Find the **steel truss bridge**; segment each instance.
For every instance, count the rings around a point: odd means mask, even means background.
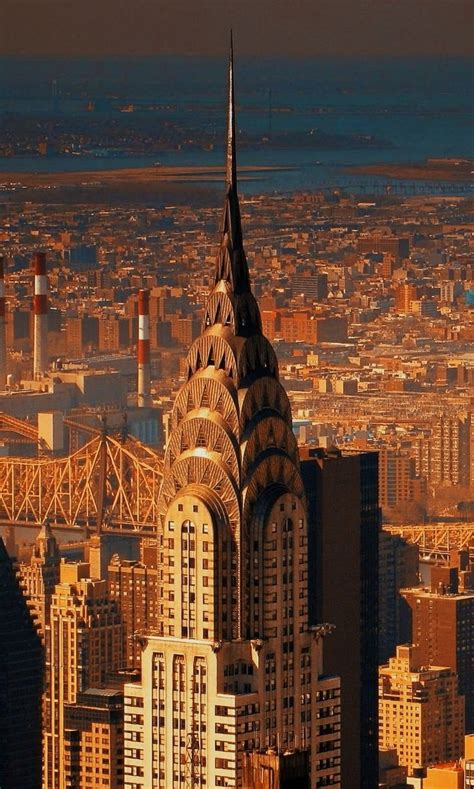
[[[72,529],[76,528],[119,533],[154,533],[158,521],[157,506],[162,477],[162,462],[159,455],[123,430],[118,436],[108,434],[106,429],[98,430],[64,420],[70,428],[90,433],[93,437],[82,447],[66,457],[0,457],[0,525],[9,526],[38,527],[47,519],[53,528]],[[15,432],[31,442],[38,435],[34,425],[0,414],[0,430]]]
[[[419,547],[420,556],[424,559],[435,559],[444,560],[448,558],[450,551],[464,549],[469,550],[470,556],[474,559],[474,521],[457,522],[439,522],[420,525],[396,525],[384,524],[384,530],[396,535]]]
[[[158,497],[162,480],[162,458],[152,449],[144,445],[128,433],[126,425],[116,434],[109,434],[105,421],[101,430],[69,419],[64,419],[71,432],[71,444],[76,446],[79,433],[90,434],[87,443],[66,457],[0,457],[0,526],[40,527],[47,518],[53,528],[112,532],[125,534],[154,533],[158,522]],[[446,559],[451,550],[466,548],[474,559],[474,521],[429,523],[421,525],[384,525],[385,530],[417,545],[424,559]],[[38,442],[38,431],[35,425],[0,412],[0,433],[14,434],[9,443],[16,444]]]

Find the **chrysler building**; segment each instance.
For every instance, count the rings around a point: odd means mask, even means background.
[[[252,775],[272,768],[270,763],[293,759],[307,772],[299,786],[339,786],[339,679],[322,675],[322,628],[308,628],[307,511],[289,400],[279,379],[277,358],[269,341],[264,337],[258,305],[254,298],[244,249],[237,184],[233,59],[231,46],[228,82],[226,192],[213,287],[206,302],[202,331],[187,353],[186,379],[174,402],[165,458],[158,529],[159,604],[160,622],[157,632],[142,636],[142,681],[125,686],[125,786],[129,788],[252,787]]]

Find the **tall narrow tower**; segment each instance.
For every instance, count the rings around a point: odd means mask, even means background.
[[[7,358],[6,355],[6,321],[5,298],[4,264],[4,257],[0,255],[0,391],[4,389],[6,385],[6,376],[7,372],[6,367]]]
[[[156,721],[145,727],[143,745],[137,745],[144,786],[166,787],[242,786],[242,752],[269,748],[310,751],[311,778],[330,776],[332,786],[339,786],[339,679],[322,677],[320,629],[311,631],[308,622],[307,512],[288,398],[279,380],[277,359],[271,345],[262,333],[260,313],[252,292],[243,242],[236,173],[233,62],[230,52],[226,173],[227,187],[214,285],[206,303],[202,331],[187,354],[187,378],[174,403],[159,502],[158,549],[163,580],[159,585],[159,603],[163,612],[157,635],[147,637],[142,653],[142,688],[127,686],[126,696],[143,699],[145,721]],[[130,739],[136,739],[130,722]]]
[[[137,351],[138,373],[137,389],[138,395],[138,406],[143,407],[151,405],[151,400],[150,383],[151,379],[150,362],[150,338],[149,315],[149,290],[141,289],[138,295],[138,340]]]
[[[42,789],[65,789],[67,772],[66,755],[69,744],[66,731],[66,705],[75,704],[78,696],[88,688],[100,688],[104,683],[108,674],[116,672],[122,665],[123,630],[116,604],[107,596],[107,581],[90,579],[90,565],[85,563],[61,563],[59,581],[52,595],[48,623],[45,630],[45,675],[43,749],[43,778]]]
[[[34,257],[34,357],[33,372],[34,378],[39,378],[47,372],[48,368],[48,308],[47,289],[48,287],[46,269],[46,254],[37,252]]]
[[[0,785],[3,789],[37,789],[41,784],[41,705],[43,658],[40,639],[29,613],[14,565],[7,553],[3,541],[0,536],[0,736],[1,740]]]
[[[18,568],[21,581],[23,585],[30,614],[37,627],[38,633],[44,640],[45,629],[49,622],[51,599],[55,586],[59,582],[60,562],[60,555],[58,545],[49,522],[45,520],[35,541],[30,561],[21,563]]]

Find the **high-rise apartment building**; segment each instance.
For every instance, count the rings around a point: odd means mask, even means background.
[[[335,626],[335,630],[325,644],[325,669],[341,677],[341,722],[342,786],[350,789],[354,786],[370,788],[377,785],[378,766],[377,719],[378,650],[378,543],[380,523],[378,500],[378,457],[376,452],[349,452],[301,449],[302,472],[309,508],[309,614],[311,623],[325,622]]]
[[[64,721],[64,786],[70,789],[121,789],[123,783],[123,691],[107,687],[91,688],[77,695],[75,704],[65,704]]]
[[[420,295],[420,290],[416,285],[409,283],[405,283],[398,286],[395,292],[395,311],[400,313],[409,314],[411,311],[411,305],[412,301],[418,300]]]
[[[403,258],[407,258],[410,250],[410,242],[409,238],[389,235],[361,233],[357,242],[357,248],[359,252],[366,253],[387,253],[393,255],[397,261]]]
[[[43,789],[65,789],[66,745],[66,705],[75,704],[79,694],[90,688],[100,688],[109,672],[118,671],[122,663],[123,631],[115,602],[108,598],[106,580],[91,580],[88,563],[64,563],[60,564],[60,579],[52,596],[49,623],[46,628],[46,657],[43,748]]]
[[[472,441],[471,433],[474,422],[471,414],[466,414],[459,416],[443,416],[434,425],[431,439],[429,473],[429,482],[435,484],[444,483],[444,484],[469,486],[471,482],[470,476],[471,464],[470,456]]]
[[[465,696],[465,716],[466,732],[474,732],[474,592],[471,571],[463,570],[461,565],[460,574],[457,567],[432,567],[431,572],[431,583],[429,587],[406,588],[401,591],[407,605],[411,629],[411,640],[418,645],[420,657],[424,665],[447,665],[458,675],[459,692]],[[459,580],[467,580],[467,584],[460,588]],[[461,578],[467,573],[469,578]]]
[[[124,318],[113,315],[108,315],[102,317],[99,323],[98,341],[100,350],[116,352],[122,348],[128,348],[130,341],[130,322],[128,318]]]
[[[327,298],[328,294],[328,275],[324,272],[318,273],[311,269],[306,270],[302,273],[295,273],[292,277],[292,289],[293,297],[302,294],[306,302],[319,302]]]
[[[0,537],[0,750],[0,786],[5,789],[37,789],[41,784],[41,705],[43,658],[40,639],[28,610],[13,563],[7,553],[2,539]]]
[[[152,549],[142,541],[140,561],[122,559],[117,555],[113,556],[108,567],[108,586],[110,597],[116,602],[124,628],[124,661],[128,668],[141,669],[141,647],[138,635],[151,632],[157,632],[159,619],[158,589],[159,573],[157,566],[157,559],[156,540]]]
[[[299,341],[312,345],[325,342],[334,343],[347,341],[347,320],[344,316],[314,315],[310,310],[292,311],[281,310],[277,314],[275,325],[275,331],[285,342],[292,343]]]
[[[394,507],[413,500],[413,488],[412,481],[415,477],[415,466],[414,461],[407,453],[398,449],[384,448],[379,450],[379,501],[381,507]]]
[[[417,475],[424,477],[433,491],[439,487],[460,486],[470,487],[474,482],[474,416],[472,411],[468,411],[462,414],[454,415],[444,415],[435,421],[430,436],[419,439],[416,446],[415,463]]]
[[[28,606],[33,620],[37,625],[40,636],[44,641],[45,629],[49,622],[49,618],[51,599],[54,589],[59,580],[60,555],[58,545],[49,523],[46,521],[42,526],[35,541],[30,561],[21,563],[18,568]]]
[[[99,343],[99,319],[94,316],[84,315],[82,316],[68,316],[65,321],[66,342],[69,356],[82,356],[93,348],[97,348]]]
[[[418,647],[409,645],[398,646],[396,656],[390,659],[389,664],[380,668],[379,677],[379,742],[381,748],[393,748],[397,750],[400,765],[407,767],[410,776],[415,769],[459,758],[463,755],[464,726],[464,698],[459,694],[456,674],[450,667],[424,666]]]
[[[186,362],[186,380],[174,402],[159,503],[158,548],[161,577],[157,597],[161,608],[158,634],[145,637],[142,659],[142,680],[125,686],[125,748],[134,752],[125,758],[125,787],[242,787],[243,753],[270,748],[286,751],[308,750],[312,787],[339,785],[339,679],[322,676],[322,631],[308,626],[307,512],[288,398],[279,380],[276,353],[262,333],[259,309],[252,292],[242,238],[236,171],[232,58],[229,73],[227,190],[214,286],[205,306],[202,332],[191,346]]]

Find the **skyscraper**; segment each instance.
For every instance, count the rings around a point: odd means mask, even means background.
[[[344,789],[370,789],[378,783],[377,706],[378,660],[378,542],[380,526],[378,499],[378,458],[375,452],[343,452],[336,449],[328,451],[301,449],[303,478],[309,504],[309,616],[312,623],[323,621],[335,626],[334,632],[328,640],[325,652],[325,666],[330,672],[341,676],[341,717],[342,785]]]
[[[202,332],[192,345],[186,360],[187,378],[175,401],[165,459],[158,531],[158,549],[163,577],[157,591],[162,612],[158,633],[144,638],[141,685],[130,684],[125,690],[125,752],[133,741],[133,757],[125,757],[125,787],[233,787],[242,786],[242,752],[262,749],[309,750],[312,786],[339,785],[339,680],[322,677],[321,632],[308,626],[307,512],[289,401],[279,381],[276,355],[262,333],[259,309],[252,292],[243,244],[236,174],[233,68],[231,51],[229,77],[227,160],[227,188],[214,286],[207,301]]]
[[[41,782],[41,702],[43,659],[40,639],[31,618],[12,562],[7,553],[2,539],[0,537],[0,748],[0,786],[4,789],[38,789]]]

